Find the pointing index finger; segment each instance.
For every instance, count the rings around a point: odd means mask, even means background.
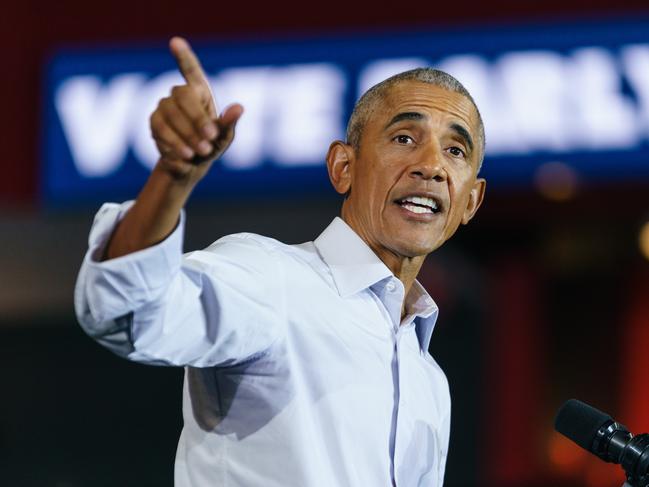
[[[173,37],[170,41],[170,50],[176,60],[179,70],[189,85],[203,85],[209,87],[204,71],[198,58],[191,48],[190,44],[183,37]]]

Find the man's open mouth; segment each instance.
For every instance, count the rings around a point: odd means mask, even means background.
[[[435,214],[441,211],[440,205],[434,198],[423,196],[410,196],[396,201],[397,204],[410,211],[417,214]]]

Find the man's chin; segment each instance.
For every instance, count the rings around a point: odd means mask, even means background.
[[[400,242],[400,244],[395,247],[396,253],[402,256],[410,259],[419,258],[423,258],[441,246],[442,242],[437,243],[425,242],[414,243],[412,241],[408,242]]]

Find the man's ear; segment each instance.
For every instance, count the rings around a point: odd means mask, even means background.
[[[347,194],[351,188],[351,168],[355,155],[353,147],[339,140],[331,142],[326,158],[327,167],[330,180],[335,190],[340,194]]]
[[[486,186],[486,180],[482,178],[477,178],[470,193],[470,194],[467,206],[465,209],[462,220],[462,224],[466,225],[473,217],[482,203],[484,197]]]

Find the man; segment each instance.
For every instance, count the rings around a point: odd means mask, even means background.
[[[162,156],[135,202],[104,205],[96,217],[74,295],[78,319],[88,334],[121,356],[144,363],[186,366],[183,411],[185,423],[176,457],[175,481],[177,486],[354,487],[442,486],[450,425],[450,399],[445,376],[427,351],[438,307],[415,279],[424,259],[474,216],[484,197],[485,181],[477,177],[484,150],[484,133],[479,113],[469,94],[452,76],[427,68],[400,74],[374,87],[360,99],[350,119],[347,142],[333,141],[326,157],[330,179],[336,191],[344,196],[341,215],[313,242],[292,246],[258,235],[241,234],[224,237],[206,249],[181,256],[184,215],[182,209],[193,188],[231,143],[243,107],[232,104],[219,116],[199,62],[186,41],[175,37],[169,44],[187,84],[174,88],[151,116],[152,133]]]

